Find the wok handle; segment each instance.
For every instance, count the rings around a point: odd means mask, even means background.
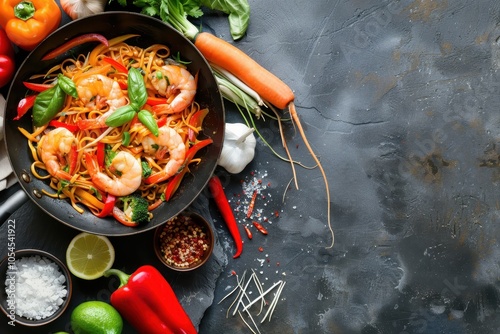
[[[28,196],[26,194],[23,189],[19,189],[7,198],[4,202],[0,204],[0,226],[22,205],[28,200]]]

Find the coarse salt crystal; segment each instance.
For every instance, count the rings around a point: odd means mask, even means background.
[[[16,259],[15,264],[17,269],[15,272],[15,288],[14,301],[16,306],[15,310],[17,315],[32,320],[40,320],[48,317],[55,313],[63,303],[68,292],[65,285],[66,279],[57,264],[46,258],[37,255]],[[11,281],[5,281],[6,291],[9,295]]]

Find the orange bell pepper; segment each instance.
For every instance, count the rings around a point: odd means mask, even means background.
[[[40,42],[52,32],[59,27],[61,21],[62,15],[60,8],[54,0],[0,0],[0,24],[5,30],[10,41],[23,49],[29,51],[33,50]]]

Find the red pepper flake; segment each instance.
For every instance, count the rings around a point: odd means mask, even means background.
[[[248,239],[252,239],[253,237],[252,233],[248,227],[246,226],[244,226],[244,229],[247,235]]]
[[[255,203],[255,201],[257,197],[257,190],[254,190],[249,206],[247,213],[247,218],[250,218],[252,215]]]
[[[195,222],[191,217],[181,215],[172,219],[165,224],[160,235],[160,248],[164,258],[167,263],[176,267],[185,268],[189,267],[202,259],[205,251],[209,249],[209,239],[204,227]]]
[[[264,251],[263,247],[260,247],[258,248],[259,252],[263,252]]]
[[[232,270],[231,273],[231,275],[236,276],[234,275],[238,275],[237,274],[235,270]]]
[[[260,232],[265,235],[269,234],[268,233],[267,229],[266,229],[259,223],[255,221],[254,220],[253,224],[257,229]]]
[[[276,209],[275,214],[276,215],[274,216],[279,217],[279,213]]]

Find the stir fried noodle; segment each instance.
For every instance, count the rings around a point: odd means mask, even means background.
[[[57,198],[69,199],[74,209],[81,213],[85,207],[97,215],[101,215],[108,197],[118,198],[138,194],[147,200],[150,211],[163,202],[167,191],[174,192],[178,184],[180,171],[200,161],[188,153],[200,140],[198,135],[204,115],[208,112],[194,101],[197,85],[197,75],[193,76],[183,65],[173,59],[168,47],[164,45],[155,45],[145,48],[130,45],[122,41],[106,47],[99,46],[87,55],[81,54],[74,58],[68,58],[45,73],[30,78],[46,85],[56,85],[59,73],[72,80],[76,88],[78,98],[66,95],[64,106],[48,124],[34,128],[32,134],[20,128],[26,137],[34,160],[30,170],[38,179],[50,179],[50,186],[55,192],[44,191],[47,195]],[[135,112],[132,119],[119,126],[110,126],[106,123],[118,109],[131,104],[131,88],[128,78],[131,67],[137,69],[143,77],[148,101],[139,110],[147,110],[158,127],[158,134],[156,137]]]

